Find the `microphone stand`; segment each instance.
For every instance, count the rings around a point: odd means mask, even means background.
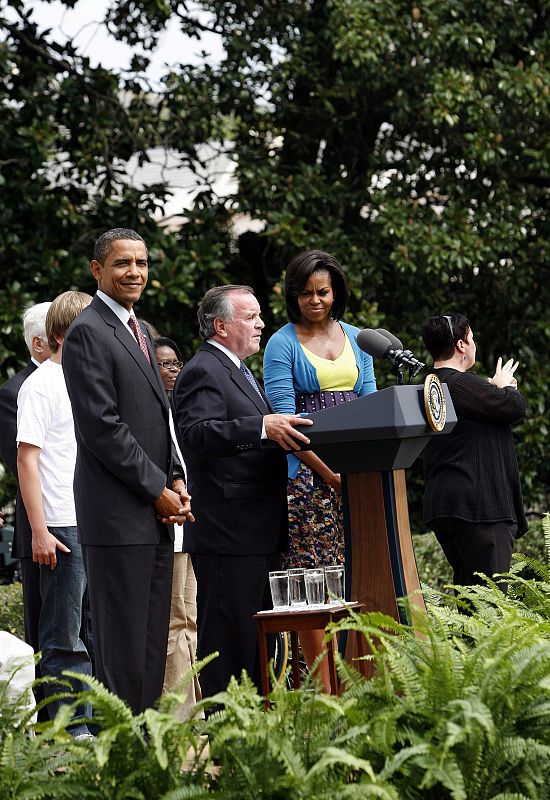
[[[393,372],[396,377],[397,385],[404,385],[404,375],[403,371],[398,364],[394,363],[392,367]],[[410,373],[409,375],[409,382],[410,380]]]
[[[418,363],[417,365],[409,367],[409,383],[411,383],[413,378],[414,378],[425,368],[425,364],[421,363]]]
[[[397,385],[404,385],[405,383],[404,373],[401,364],[393,363],[392,367],[392,371],[396,377]],[[413,379],[421,372],[425,365],[420,363],[416,365],[409,365],[408,372],[408,378],[407,383],[411,384]]]

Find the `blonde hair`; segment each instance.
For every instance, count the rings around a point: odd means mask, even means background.
[[[85,307],[92,301],[92,297],[86,293],[71,290],[63,293],[54,299],[46,315],[46,333],[51,352],[56,353],[59,348],[58,338],[62,340],[65,336],[72,322]]]

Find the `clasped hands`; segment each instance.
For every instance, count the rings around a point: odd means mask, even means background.
[[[517,380],[514,375],[519,363],[518,361],[514,362],[514,358],[510,358],[503,366],[502,357],[499,357],[497,362],[495,374],[492,378],[488,378],[488,382],[500,388],[504,388],[510,386],[513,388],[517,388]]]
[[[159,519],[166,524],[178,524],[182,525],[185,521],[194,522],[195,518],[191,511],[191,497],[188,493],[183,480],[179,479],[173,482],[171,489],[166,487],[154,504]]]

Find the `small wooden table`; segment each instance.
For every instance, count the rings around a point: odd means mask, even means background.
[[[359,611],[363,610],[363,604],[352,600],[344,605],[329,605],[293,610],[289,609],[262,611],[254,615],[257,625],[258,632],[262,690],[264,697],[269,694],[269,679],[267,634],[289,631],[291,635],[291,656],[293,680],[295,689],[300,687],[300,671],[298,655],[298,632],[302,630],[312,630],[325,629],[329,623],[338,621],[348,616],[350,611]],[[331,694],[338,694],[339,689],[334,654],[334,636],[327,644],[327,653],[331,690]],[[357,634],[357,656],[365,656],[365,646],[363,637]],[[359,668],[364,675],[364,661],[358,661]]]

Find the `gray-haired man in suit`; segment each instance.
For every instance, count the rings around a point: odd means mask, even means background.
[[[208,290],[199,307],[198,316],[203,344],[195,355],[183,368],[176,382],[173,397],[184,457],[189,470],[190,489],[197,521],[185,532],[184,547],[191,554],[197,582],[198,657],[203,657],[216,650],[221,654],[200,673],[204,697],[225,689],[231,675],[239,677],[243,668],[259,683],[259,663],[254,612],[270,606],[268,572],[279,567],[279,554],[287,544],[287,464],[284,450],[298,449],[310,440],[293,426],[312,423],[295,415],[275,414],[263,390],[248,371],[242,360],[259,351],[263,326],[259,303],[249,286],[222,286]],[[278,443],[280,448],[266,446],[268,440]]]
[[[29,307],[22,316],[24,338],[30,355],[29,363],[0,387],[0,458],[13,476],[17,477],[17,399],[19,391],[25,381],[51,354],[46,334],[45,321],[51,302],[42,302]],[[15,511],[14,538],[12,549],[12,557],[19,559],[23,588],[25,639],[38,653],[38,623],[42,604],[39,587],[39,565],[33,562],[32,551],[32,532],[18,484]]]

